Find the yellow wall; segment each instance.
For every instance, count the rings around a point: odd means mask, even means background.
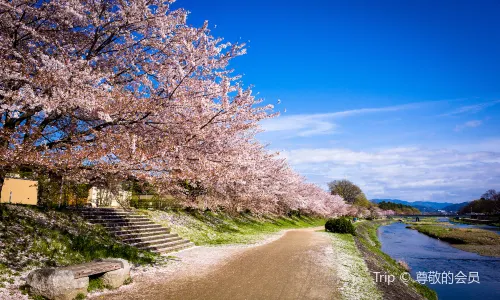
[[[37,194],[38,182],[29,180],[10,178],[5,178],[1,193],[0,203],[9,203],[9,198],[11,203],[35,205],[37,204]]]

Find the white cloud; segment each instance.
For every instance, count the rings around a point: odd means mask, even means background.
[[[310,114],[283,116],[277,118],[265,120],[261,124],[262,128],[267,132],[286,131],[293,132],[295,136],[301,136],[303,137],[317,135],[322,135],[334,133],[337,126],[333,121],[334,120],[344,117],[385,112],[392,112],[415,108],[420,104],[418,103],[403,105],[378,108],[367,108],[359,109],[328,113]]]
[[[383,198],[388,197],[409,200],[431,200],[455,202],[472,200],[486,190],[491,188],[500,189],[500,152],[463,152],[447,149],[428,149],[413,147],[406,148],[401,147],[383,150],[365,151],[356,151],[338,148],[306,148],[287,151],[283,151],[282,155],[287,158],[297,171],[305,174],[315,182],[324,186],[329,181],[341,178],[347,178],[360,185],[369,197]]]
[[[466,122],[463,124],[457,125],[456,124],[455,131],[461,131],[466,128],[473,128],[478,127],[484,123],[480,120],[474,120]]]
[[[315,117],[314,115],[297,115],[295,116],[286,116],[273,119],[266,120],[261,123],[262,127],[266,132],[285,131],[291,131],[295,132],[297,136],[310,136],[315,135],[328,134],[333,133],[337,125],[330,121]]]
[[[470,114],[479,112],[487,108],[495,105],[499,103],[500,103],[500,100],[496,100],[494,101],[486,102],[473,105],[465,106],[463,106],[445,114],[440,115],[443,116],[450,116],[462,114],[471,113]]]
[[[466,152],[479,152],[483,151],[490,152],[495,152],[499,150],[500,148],[500,138],[492,138],[472,143],[459,144],[455,145],[450,145],[449,148],[452,149],[459,151]]]

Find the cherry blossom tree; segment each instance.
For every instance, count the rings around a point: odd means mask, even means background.
[[[60,0],[40,1],[14,0],[0,2],[0,188],[7,173],[24,168],[57,175],[64,179],[96,183],[129,178],[150,182],[162,193],[184,196],[186,205],[194,205],[203,200],[205,207],[230,207],[236,210],[249,209],[259,212],[283,213],[288,210],[301,210],[324,215],[346,214],[348,209],[341,197],[329,195],[319,187],[309,184],[292,170],[276,153],[269,153],[254,137],[259,130],[259,121],[276,116],[271,105],[264,106],[229,68],[230,60],[245,53],[245,44],[232,44],[212,36],[207,22],[199,28],[186,24],[187,13],[184,9],[170,10],[171,1],[147,0],[126,1],[110,0],[106,1]]]

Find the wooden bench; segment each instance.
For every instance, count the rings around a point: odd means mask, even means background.
[[[86,295],[89,282],[89,276],[98,275],[102,280],[105,286],[112,288],[117,288],[130,278],[130,265],[126,260],[120,259],[103,259],[95,261],[71,266],[56,268],[46,268],[33,271],[27,276],[27,283],[32,293],[43,296],[51,300],[72,300],[79,294]]]

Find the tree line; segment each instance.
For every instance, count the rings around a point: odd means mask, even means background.
[[[411,206],[398,203],[396,203],[383,201],[377,204],[382,209],[388,210],[392,210],[397,214],[420,214],[420,210]]]
[[[393,215],[397,212],[392,208],[397,208],[388,205],[386,206],[381,206],[369,201],[360,187],[348,180],[343,179],[341,180],[335,180],[328,183],[329,190],[332,195],[336,195],[341,197],[350,205],[347,210],[346,214],[351,216],[369,218],[376,218]]]
[[[475,213],[494,214],[500,214],[500,193],[493,189],[490,189],[483,194],[479,199],[472,201],[464,207],[457,213],[461,214]]]

